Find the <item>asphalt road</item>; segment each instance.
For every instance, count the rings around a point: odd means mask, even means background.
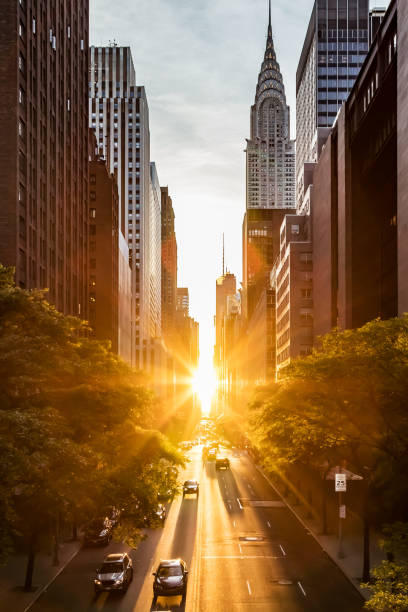
[[[92,581],[95,571],[105,554],[130,548],[113,542],[106,548],[83,548],[32,608],[33,612],[68,612],[96,611],[145,612],[151,610],[183,610],[198,612],[231,612],[259,610],[282,612],[314,611],[329,612],[355,612],[362,609],[362,598],[311,536],[284,505],[270,486],[246,456],[230,457],[231,469],[217,472],[213,462],[201,463],[201,447],[195,447],[190,453],[191,460],[181,478],[196,478],[200,483],[200,495],[198,501],[195,496],[175,499],[171,505],[164,529],[149,530],[147,539],[142,542],[137,550],[130,551],[134,566],[134,579],[125,595],[103,593],[94,599]],[[182,557],[187,563],[190,571],[186,602],[181,597],[159,598],[154,606],[152,594],[152,574],[159,558]]]

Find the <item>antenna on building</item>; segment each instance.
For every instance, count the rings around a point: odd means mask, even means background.
[[[269,24],[268,24],[271,29],[271,0],[269,0]]]

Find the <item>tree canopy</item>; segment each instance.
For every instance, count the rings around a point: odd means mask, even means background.
[[[370,475],[370,487],[375,489],[381,502],[381,515],[396,518],[402,517],[407,509],[408,487],[406,479],[400,479],[408,467],[408,414],[406,407],[408,392],[408,317],[386,320],[375,320],[358,329],[332,332],[322,338],[321,346],[308,357],[295,360],[287,369],[283,380],[258,390],[251,404],[251,438],[272,470],[296,462],[316,466],[325,461],[332,465],[345,457],[350,464]]]
[[[90,339],[86,323],[76,318],[63,315],[47,302],[45,292],[28,291],[12,286],[13,271],[0,265],[0,451],[2,458],[0,465],[0,511],[3,518],[0,534],[0,548],[4,559],[12,549],[16,534],[26,537],[46,531],[59,512],[80,520],[102,512],[105,507],[111,505],[126,509],[134,527],[140,526],[143,514],[157,499],[157,492],[166,478],[167,468],[182,463],[183,457],[157,429],[159,404],[141,376],[110,351],[109,345]]]

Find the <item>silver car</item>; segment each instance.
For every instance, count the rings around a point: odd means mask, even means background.
[[[96,569],[97,574],[94,583],[95,593],[97,594],[102,591],[114,591],[119,590],[125,593],[133,577],[133,572],[132,561],[127,553],[115,553],[106,556],[100,568]]]

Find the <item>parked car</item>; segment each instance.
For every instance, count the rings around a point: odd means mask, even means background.
[[[198,497],[199,493],[199,485],[198,481],[194,480],[188,480],[184,482],[183,487],[183,497],[184,499],[185,495],[194,494]]]
[[[218,458],[220,459],[216,459],[216,465],[215,463],[216,470],[227,469],[231,468],[230,467],[230,463],[228,458]]]
[[[84,543],[86,546],[99,545],[107,545],[110,541],[112,537],[113,525],[111,520],[107,517],[99,517],[92,520],[85,525],[84,532]]]
[[[110,554],[106,556],[100,568],[96,569],[96,577],[94,580],[94,585],[95,593],[97,594],[102,591],[121,590],[122,592],[126,591],[133,578],[133,573],[132,560],[126,552],[120,553]]]
[[[152,512],[145,516],[144,519],[146,526],[157,526],[157,523],[161,523],[162,527],[167,516],[167,512],[165,506],[162,504],[160,502]]]
[[[186,563],[181,559],[171,559],[169,560],[161,560],[156,570],[153,574],[154,578],[153,585],[154,602],[160,596],[172,596],[181,595],[185,597],[187,588],[188,572]]]

